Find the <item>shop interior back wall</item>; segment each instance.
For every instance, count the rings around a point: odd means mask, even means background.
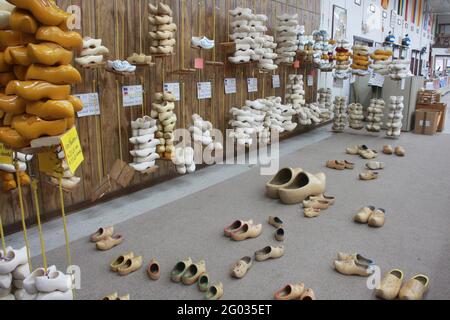
[[[99,92],[102,115],[80,118],[76,121],[85,160],[76,174],[83,178],[80,186],[71,193],[65,193],[66,210],[71,211],[90,205],[92,195],[104,177],[108,175],[115,161],[121,159],[128,163],[131,159],[129,153],[131,147],[128,142],[131,132],[130,121],[151,113],[152,93],[162,91],[163,82],[180,82],[182,101],[175,103],[178,120],[177,128],[187,128],[190,124],[192,114],[197,113],[225,132],[228,127],[229,109],[243,105],[246,99],[255,99],[272,95],[283,96],[287,75],[296,72],[306,75],[315,71],[303,69],[296,70],[289,66],[282,66],[274,74],[280,74],[282,88],[272,89],[272,74],[260,74],[257,69],[250,66],[235,66],[227,63],[227,49],[220,44],[227,42],[231,28],[228,10],[239,6],[252,8],[256,13],[264,13],[269,17],[268,34],[273,35],[276,24],[276,16],[285,13],[299,13],[299,23],[305,25],[307,35],[320,26],[320,0],[283,0],[279,1],[263,0],[167,0],[162,2],[171,6],[174,13],[174,22],[178,25],[176,50],[173,56],[154,59],[155,67],[138,67],[136,75],[131,77],[120,77],[101,69],[88,70],[79,68],[84,80],[83,84],[76,86],[74,93],[84,93]],[[148,0],[59,0],[58,4],[63,10],[74,4],[80,7],[82,16],[80,34],[102,39],[105,46],[110,50],[109,59],[125,59],[135,52],[149,54],[150,45],[148,15]],[[30,172],[39,180],[39,194],[43,220],[59,215],[60,202],[57,188],[48,184],[40,177],[35,159]],[[152,184],[169,179],[177,174],[170,162],[161,162],[159,172],[146,176],[136,173],[129,189],[123,190],[114,183],[110,195],[141,189]],[[1,216],[8,232],[18,229],[21,223],[17,191],[5,194],[0,192]],[[144,85],[145,94],[143,106],[128,108],[122,106],[121,89],[123,85]],[[191,36],[205,36],[216,41],[216,50],[204,51],[191,48]],[[225,62],[223,66],[205,65],[205,69],[187,74],[176,74],[177,69],[193,68],[195,58],[203,58],[207,61]],[[196,82],[212,81],[213,99],[198,101]],[[35,212],[30,189],[24,187],[24,200],[28,224],[35,224]],[[237,78],[237,94],[224,95],[224,78]],[[249,77],[257,77],[259,88],[257,93],[248,94],[246,82]],[[307,87],[307,101],[314,101],[317,88],[317,80],[313,87]],[[156,0],[149,3],[158,4]]]

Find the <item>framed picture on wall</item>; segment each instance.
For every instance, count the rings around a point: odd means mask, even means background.
[[[359,6],[361,6],[361,0],[354,0],[354,3]]]
[[[390,26],[391,28],[395,28],[395,26],[397,18],[397,12],[396,14],[395,10],[391,10],[391,15]]]
[[[333,12],[332,29],[332,33],[333,39],[345,39],[347,35],[347,10],[343,8],[336,5],[333,5]]]

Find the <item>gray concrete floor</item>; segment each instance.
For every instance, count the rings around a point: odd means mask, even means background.
[[[313,173],[323,171],[327,174],[327,193],[337,197],[337,203],[315,220],[304,218],[300,206],[285,206],[264,196],[264,186],[268,178],[260,175],[259,167],[247,168],[218,183],[199,186],[195,175],[182,178],[175,185],[189,185],[195,192],[156,208],[130,218],[134,202],[144,201],[146,196],[153,200],[153,190],[147,190],[145,194],[119,199],[114,203],[126,217],[114,229],[125,236],[125,242],[109,252],[99,252],[86,236],[71,243],[74,264],[81,266],[82,289],[78,291],[78,299],[98,299],[117,290],[121,294],[130,293],[133,299],[203,299],[202,294],[194,287],[187,287],[171,283],[168,276],[176,262],[190,256],[196,261],[206,259],[208,272],[213,282],[223,281],[225,289],[224,299],[272,299],[275,291],[288,283],[302,282],[314,289],[319,299],[365,299],[374,299],[373,292],[367,288],[366,278],[341,276],[331,267],[337,252],[358,252],[374,260],[384,273],[396,267],[404,271],[406,280],[420,273],[428,275],[431,281],[427,299],[450,299],[450,277],[446,271],[450,269],[449,199],[450,187],[448,160],[450,156],[450,136],[445,134],[432,137],[405,133],[400,140],[388,140],[381,136],[349,131],[311,144],[298,150],[292,149],[281,156],[281,166],[301,167]],[[271,214],[284,219],[287,235],[285,256],[281,259],[255,264],[243,281],[236,281],[229,276],[229,268],[236,260],[268,245],[279,245],[274,239],[274,229],[265,222]],[[364,143],[379,151],[385,143],[404,146],[409,154],[404,158],[381,155],[379,159],[387,164],[379,180],[364,183],[356,178],[367,162],[359,158],[345,155],[345,147]],[[109,261],[129,251],[144,256],[144,264],[156,256],[162,265],[162,278],[157,283],[149,280],[144,269],[126,277],[121,277],[109,271]],[[259,238],[237,243],[223,237],[223,228],[236,219],[250,219],[263,224],[263,233]],[[373,205],[387,210],[387,223],[382,229],[375,229],[353,223],[352,219],[359,207]],[[340,172],[324,168],[325,160],[346,159],[356,163],[356,170]],[[47,253],[49,261],[63,269],[66,263],[65,250],[60,241],[58,248]],[[108,225],[110,221],[100,220],[99,224],[85,224],[85,233],[91,233],[99,226]],[[33,259],[35,265],[40,264],[40,257]],[[156,188],[167,192],[167,185]],[[312,141],[315,133],[306,139]],[[299,142],[289,142],[294,146]]]

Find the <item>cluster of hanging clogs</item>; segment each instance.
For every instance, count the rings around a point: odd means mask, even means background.
[[[109,49],[102,45],[102,39],[94,39],[86,36],[83,40],[83,49],[80,54],[80,57],[76,58],[75,60],[78,64],[83,66],[90,65],[101,64],[104,60],[104,55],[109,54]]]
[[[154,96],[153,109],[151,112],[151,117],[157,121],[157,130],[155,134],[156,138],[160,140],[160,144],[158,145],[156,150],[162,160],[163,159],[172,160],[175,155],[174,138],[174,133],[177,121],[177,117],[174,112],[176,99],[173,94],[166,92],[164,93],[155,93]]]
[[[16,6],[12,11],[9,18],[9,24],[0,31],[0,85],[7,87],[0,92],[0,108],[3,120],[2,128],[0,132],[0,141],[13,148],[20,148],[28,146],[32,140],[45,136],[59,136],[75,125],[75,113],[81,111],[83,106],[80,100],[71,95],[71,85],[82,82],[80,73],[70,64],[73,56],[72,50],[83,48],[83,42],[81,36],[75,32],[68,31],[68,26],[70,14],[58,8],[53,0],[29,0],[23,1],[9,0],[10,3]]]
[[[173,19],[173,12],[171,8],[167,5],[161,2],[156,6],[149,4],[149,10],[150,14],[148,19],[152,29],[149,33],[152,40],[150,50],[152,54],[172,54],[176,43],[176,39],[175,34],[177,30],[177,27]]]

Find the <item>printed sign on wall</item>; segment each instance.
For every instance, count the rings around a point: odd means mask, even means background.
[[[258,92],[258,79],[256,78],[249,78],[247,79],[248,87],[248,93]]]
[[[140,106],[143,105],[143,89],[142,85],[137,85],[133,86],[126,86],[122,87],[123,102],[123,106],[126,107]]]
[[[83,110],[77,113],[78,117],[84,117],[91,116],[100,115],[100,108],[99,97],[98,93],[89,93],[87,94],[82,94],[74,95],[77,97],[82,101],[83,105]]]
[[[170,92],[175,97],[175,101],[180,101],[181,99],[180,87],[180,83],[164,83],[164,91],[165,93]]]
[[[199,100],[208,99],[212,98],[212,87],[211,82],[201,82],[197,83],[198,98]]]
[[[225,94],[232,94],[237,93],[237,88],[236,79],[234,78],[227,78],[224,80],[225,88]]]

